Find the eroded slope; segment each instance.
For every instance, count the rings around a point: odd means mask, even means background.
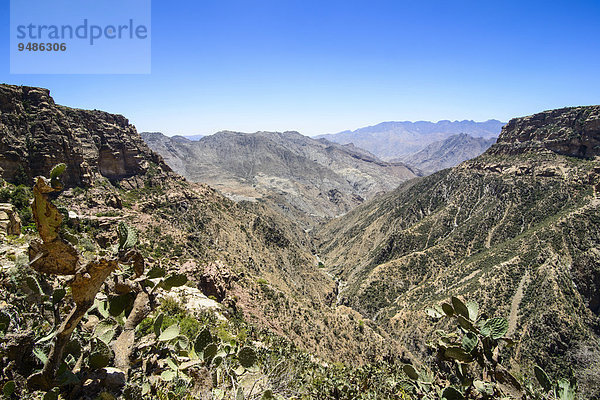
[[[375,319],[414,350],[423,350],[437,325],[425,319],[423,310],[444,300],[450,295],[458,295],[481,302],[486,310],[511,317],[511,326],[519,345],[507,351],[516,369],[537,362],[554,372],[574,367],[581,382],[593,396],[600,384],[592,370],[600,364],[600,313],[598,291],[600,287],[600,202],[597,191],[600,181],[599,149],[595,144],[600,136],[598,107],[580,107],[555,111],[512,121],[504,128],[497,145],[481,156],[458,167],[408,182],[395,191],[330,223],[319,232],[320,254],[331,271],[346,285],[340,296],[340,301]]]

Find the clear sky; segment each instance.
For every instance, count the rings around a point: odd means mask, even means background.
[[[496,1],[308,0],[230,0],[152,1],[152,73],[148,75],[13,75],[9,74],[9,0],[1,0],[0,82],[49,88],[57,103],[80,108],[95,108],[125,115],[141,131],[161,131],[168,134],[209,134],[221,130],[255,131],[260,130],[296,130],[308,135],[336,132],[392,120],[491,119],[504,120],[562,106],[600,104],[600,0],[543,1],[515,0]]]

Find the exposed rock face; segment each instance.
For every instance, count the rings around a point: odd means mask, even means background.
[[[23,170],[29,178],[46,174],[56,163],[65,162],[68,167],[63,179],[67,185],[87,186],[98,176],[103,176],[112,180],[117,180],[144,174],[153,162],[162,171],[169,172],[170,168],[162,161],[161,157],[151,151],[125,117],[95,110],[84,110],[68,108],[55,104],[47,89],[8,85],[0,85],[0,169],[4,169],[3,178],[11,182]]]
[[[477,157],[485,151],[496,142],[496,138],[492,138],[474,137],[464,133],[451,136],[445,140],[432,143],[419,152],[397,159],[397,160],[422,171],[427,174],[430,174],[440,170],[453,167],[464,161]]]
[[[0,203],[0,237],[8,235],[14,235],[19,236],[21,233],[21,221],[19,216],[17,212],[12,204],[4,203]]]
[[[600,106],[590,106],[559,109],[547,111],[526,117],[513,119],[503,128],[496,145],[489,150],[489,154],[507,154],[512,155],[527,152],[537,152],[548,150],[563,155],[584,158],[591,158],[600,154]]]
[[[288,214],[292,214],[297,220],[310,215],[318,219],[333,217],[344,213],[379,193],[394,190],[400,183],[417,176],[415,172],[402,163],[388,163],[367,152],[352,145],[342,145],[322,139],[316,140],[294,132],[259,132],[251,134],[232,132],[221,132],[193,142],[178,135],[170,138],[158,133],[141,133],[143,137],[151,148],[161,154],[173,169],[190,180],[209,184],[235,198],[248,199],[266,199]]]

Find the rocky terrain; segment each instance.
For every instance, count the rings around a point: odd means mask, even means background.
[[[70,185],[89,185],[99,176],[120,180],[144,174],[153,164],[168,173],[171,169],[161,162],[161,158],[149,149],[125,117],[96,110],[92,111],[75,109],[56,105],[46,89],[7,85],[0,85],[0,167],[3,171],[3,179],[29,178],[46,173],[57,163],[67,163],[68,169],[64,181]]]
[[[600,154],[600,120],[598,116],[600,112],[600,106],[589,106],[552,110],[510,121],[505,130],[498,140],[497,145],[491,149],[490,154],[501,155],[511,155],[516,154],[550,152],[573,157],[584,158],[591,158]]]
[[[390,160],[409,155],[423,150],[427,145],[447,139],[451,136],[464,133],[474,137],[480,137],[488,139],[497,137],[504,123],[496,120],[489,120],[485,122],[463,121],[449,121],[445,120],[435,123],[426,121],[410,122],[386,122],[352,131],[346,131],[334,134],[321,135],[317,137],[343,144],[352,143],[356,146],[367,150],[384,160]]]
[[[559,398],[550,392],[570,393],[577,387],[580,399],[598,398],[600,364],[600,236],[599,106],[564,109],[513,120],[504,128],[497,143],[479,157],[426,177],[414,178],[308,233],[303,225],[260,201],[233,201],[208,185],[190,182],[172,171],[158,154],[148,148],[126,118],[97,111],[76,110],[54,104],[46,89],[0,85],[2,130],[0,198],[0,382],[5,398],[73,398],[324,399],[404,399]],[[213,173],[222,173],[216,155],[245,154],[241,161],[229,155],[228,179],[239,184],[241,172],[255,180],[254,168],[284,169],[285,174],[303,172],[303,184],[326,185],[341,170],[354,167],[358,187],[383,184],[376,173],[406,167],[384,163],[361,149],[307,139],[295,133],[249,135],[225,133],[199,140],[216,148],[205,165]],[[173,169],[194,167],[172,161],[185,161],[187,140],[152,135],[145,138],[171,156]],[[541,374],[533,365],[542,365],[550,377]]]
[[[335,305],[337,285],[315,259],[311,239],[301,227],[264,205],[256,202],[234,202],[206,185],[191,183],[173,173],[160,156],[147,148],[138,133],[123,117],[95,111],[76,110],[54,104],[46,89],[0,85],[0,91],[4,94],[0,116],[3,123],[3,146],[0,151],[3,168],[0,190],[1,202],[12,202],[1,211],[5,240],[0,248],[1,317],[15,314],[10,302],[36,308],[38,299],[29,289],[19,289],[31,275],[40,282],[36,287],[55,289],[62,281],[48,281],[29,267],[28,245],[38,239],[36,227],[32,224],[31,187],[33,173],[48,176],[51,170],[43,171],[47,164],[65,162],[64,189],[52,198],[60,210],[64,210],[64,234],[87,259],[96,259],[112,252],[113,244],[118,243],[117,226],[121,221],[136,229],[139,240],[137,247],[150,269],[157,268],[185,275],[196,299],[184,296],[180,306],[189,309],[186,304],[207,304],[210,297],[235,326],[226,329],[240,329],[240,324],[257,339],[259,334],[275,335],[283,340],[274,350],[298,348],[310,353],[315,361],[308,362],[305,356],[293,350],[302,360],[301,365],[312,365],[319,368],[323,360],[357,365],[372,360],[380,360],[387,354],[409,357],[402,346],[350,308]],[[17,329],[10,337],[30,350],[34,339],[31,322],[18,318],[7,326]],[[19,359],[3,358],[3,367],[13,380],[24,379],[5,364],[12,360],[36,366],[34,354],[26,352]],[[15,206],[24,218],[24,235],[15,235],[16,223]],[[44,335],[49,326],[35,326],[35,334]],[[298,366],[290,365],[284,372],[293,377]],[[203,309],[193,309],[194,316],[202,315]],[[6,328],[5,319],[0,320],[0,331]],[[0,337],[0,346],[10,345]],[[26,321],[24,326],[15,325],[19,321]],[[266,382],[272,378],[262,375]]]
[[[453,135],[444,140],[435,142],[428,145],[422,150],[412,154],[392,160],[402,162],[421,171],[427,175],[440,170],[453,167],[464,161],[477,157],[485,151],[496,142],[496,138],[491,138],[487,139],[480,137],[474,137],[463,133],[461,134]]]
[[[459,166],[401,185],[398,189],[331,222],[318,232],[320,241],[319,254],[331,271],[344,285],[338,301],[374,319],[415,351],[424,351],[426,342],[436,328],[436,324],[423,322],[422,309],[440,304],[449,293],[477,301],[493,314],[510,316],[510,331],[517,341],[516,347],[504,351],[514,369],[525,372],[536,363],[557,374],[571,366],[587,398],[598,398],[600,385],[597,372],[600,367],[600,268],[599,248],[600,208],[600,170],[598,141],[600,137],[600,108],[596,106],[555,110],[512,120],[503,129],[497,143],[482,155]]]
[[[21,235],[21,223],[20,218],[14,206],[10,203],[0,203],[0,238],[4,239],[8,236],[13,235]]]
[[[310,218],[317,221],[343,214],[358,205],[380,193],[392,190],[402,182],[415,177],[417,172],[401,163],[390,163],[382,161],[368,152],[350,145],[340,145],[323,139],[315,140],[294,132],[261,132],[250,134],[231,132],[221,132],[195,141],[178,136],[170,138],[158,133],[141,133],[144,139],[152,149],[161,154],[172,169],[191,181],[206,183],[236,199],[261,199],[275,205],[278,209],[300,221]]]

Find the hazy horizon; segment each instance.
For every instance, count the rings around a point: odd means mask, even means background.
[[[200,133],[185,134],[175,133],[168,133],[155,130],[140,130],[138,127],[138,132],[142,133],[160,133],[170,137],[176,136],[191,137],[208,136],[223,132],[233,132],[247,134],[251,134],[261,132],[296,132],[306,136],[313,137],[324,135],[358,131],[359,130],[376,126],[388,123],[431,123],[436,124],[442,122],[449,122],[453,123],[460,122],[467,122],[482,123],[494,121],[505,124],[509,121],[503,121],[492,118],[485,120],[479,121],[463,119],[461,120],[453,120],[443,119],[436,121],[417,120],[413,121],[408,120],[398,121],[383,121],[359,127],[355,127],[335,132],[329,132],[307,135],[297,130],[291,129],[280,131],[274,131],[261,129],[256,131],[236,131],[229,129],[224,129],[214,132],[204,134]]]
[[[373,125],[383,121],[496,120],[504,121],[550,109],[600,103],[600,44],[590,39],[599,35],[600,2],[582,0],[569,2],[509,1],[500,3],[435,1],[419,3],[385,0],[374,3],[358,1],[299,1],[277,2],[264,0],[251,3],[236,0],[228,2],[180,2],[176,5],[156,2],[152,6],[152,67],[150,75],[13,75],[9,73],[9,41],[0,42],[0,50],[6,55],[0,69],[0,82],[49,88],[57,103],[72,107],[103,110],[124,115],[141,131],[158,131],[171,135],[205,135],[224,130],[251,132],[295,130],[309,136],[331,133]],[[0,32],[9,37],[9,24],[0,24]],[[8,0],[1,5],[8,20]]]

